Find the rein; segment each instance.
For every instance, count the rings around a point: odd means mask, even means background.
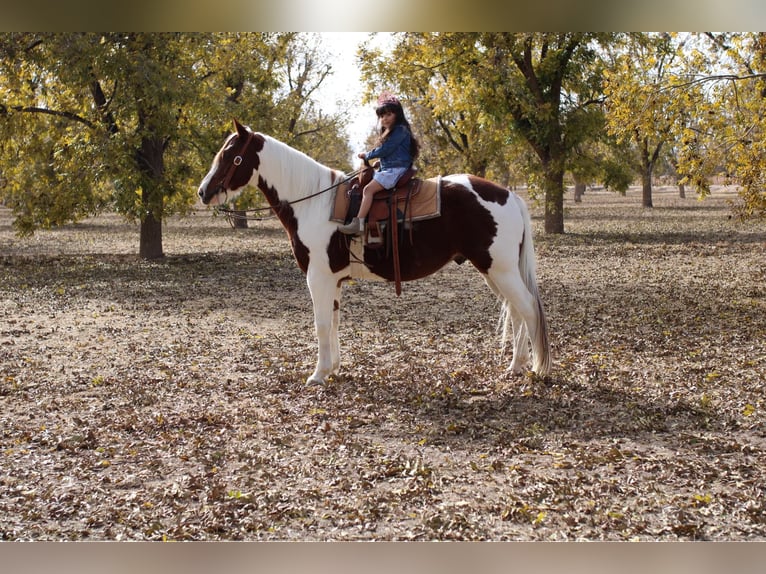
[[[268,217],[250,217],[246,215],[242,215],[242,213],[253,213],[264,212],[276,209],[277,206],[271,206],[259,208],[253,208],[245,210],[236,210],[224,207],[216,206],[214,211],[223,213],[231,219],[250,220],[254,220],[258,221],[274,217],[273,215]],[[342,179],[336,183],[324,189],[299,199],[287,202],[281,202],[281,204],[292,205],[302,202],[320,195],[337,188],[341,185],[350,181],[356,177],[361,173],[362,169],[358,169],[348,174]],[[241,162],[240,158],[240,162],[232,165],[229,169],[226,180],[230,179],[230,175]],[[247,143],[243,148],[243,150],[247,147]],[[237,156],[234,161],[241,157]]]

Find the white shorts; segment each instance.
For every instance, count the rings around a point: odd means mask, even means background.
[[[388,169],[375,172],[373,179],[382,185],[385,189],[389,189],[393,188],[401,177],[409,168],[388,168]]]

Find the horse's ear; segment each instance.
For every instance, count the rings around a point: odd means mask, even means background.
[[[247,133],[247,128],[243,125],[235,118],[233,120],[235,129],[239,135],[244,137]]]

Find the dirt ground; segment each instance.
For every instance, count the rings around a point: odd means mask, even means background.
[[[358,282],[345,286],[341,330],[344,367],[325,387],[304,385],[314,366],[316,350],[309,293],[282,230],[274,220],[251,223],[251,229],[233,231],[226,221],[203,212],[165,224],[165,260],[149,263],[137,260],[137,226],[110,215],[21,239],[14,235],[9,211],[0,209],[0,540],[766,540],[766,222],[743,223],[729,217],[734,191],[720,188],[707,201],[677,198],[674,189],[655,189],[655,209],[641,209],[638,190],[625,196],[588,190],[581,205],[566,201],[566,236],[543,235],[540,207],[534,207],[539,279],[553,340],[554,368],[550,377],[513,377],[504,372],[511,358],[499,356],[499,304],[471,265],[451,265],[428,279],[405,284],[399,299],[389,283]]]

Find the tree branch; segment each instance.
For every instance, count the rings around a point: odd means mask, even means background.
[[[10,106],[10,107],[0,104],[0,114],[7,114],[8,109],[19,112],[32,113],[39,113],[64,118],[81,123],[91,129],[96,129],[97,126],[92,122],[78,115],[71,112],[55,110],[33,106]]]
[[[444,132],[451,146],[455,149],[462,154],[465,151],[456,140],[455,140],[449,127],[446,123],[442,118],[436,118],[437,122]]]
[[[766,73],[754,73],[742,76],[734,74],[726,74],[706,76],[690,80],[686,82],[660,87],[658,91],[662,91],[687,87],[708,82],[712,82],[725,80],[734,82],[760,78],[766,78]]]

